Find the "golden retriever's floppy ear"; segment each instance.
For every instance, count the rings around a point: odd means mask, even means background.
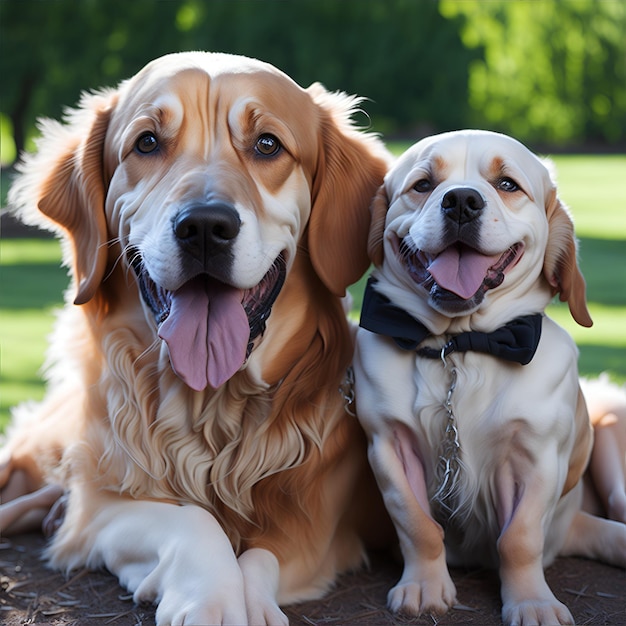
[[[384,183],[379,188],[372,200],[370,209],[371,217],[371,223],[368,242],[368,253],[371,260],[377,268],[382,265],[384,257],[384,251],[383,240],[387,214],[389,207],[389,201]]]
[[[573,222],[568,211],[558,198],[554,188],[550,193],[546,206],[549,231],[548,241],[543,268],[544,274],[553,289],[554,294],[558,293],[561,301],[567,301],[572,316],[576,322],[582,326],[590,327],[593,323],[586,305],[586,285],[577,263],[577,245],[574,232]]]
[[[316,272],[330,291],[339,296],[344,296],[346,287],[358,280],[369,266],[367,243],[370,222],[369,205],[376,188],[382,183],[388,164],[388,154],[381,141],[374,136],[357,131],[349,119],[359,100],[340,93],[329,93],[320,84],[314,84],[307,90],[320,110],[320,131],[317,169],[313,183],[313,205],[308,231],[308,243],[311,260]]]
[[[107,259],[107,229],[104,206],[106,193],[103,161],[104,143],[114,99],[113,92],[84,95],[78,109],[68,111],[65,125],[48,119],[40,123],[42,135],[37,144],[37,152],[25,158],[18,168],[20,174],[10,192],[9,201],[24,222],[54,231],[65,238],[64,261],[72,267],[77,289],[75,304],[83,304],[93,297],[105,274]]]

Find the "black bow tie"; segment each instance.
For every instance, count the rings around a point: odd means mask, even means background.
[[[396,306],[386,297],[375,290],[373,286],[376,282],[376,278],[370,277],[365,290],[360,321],[360,326],[372,332],[391,337],[398,346],[405,350],[415,350],[422,356],[433,358],[444,357],[452,352],[475,351],[481,352],[524,365],[530,363],[537,349],[541,334],[543,314],[535,314],[518,317],[493,332],[487,333],[475,331],[461,333],[452,337],[440,351],[427,347],[417,348],[431,333],[424,325],[402,309]]]

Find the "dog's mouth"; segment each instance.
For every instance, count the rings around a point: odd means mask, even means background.
[[[485,254],[467,244],[457,241],[440,252],[434,255],[415,248],[409,237],[398,243],[398,255],[413,280],[429,291],[431,295],[442,307],[456,312],[468,309],[480,304],[486,292],[501,285],[507,272],[518,263],[524,253],[524,244],[520,241],[501,253],[493,255]]]
[[[263,335],[272,307],[282,288],[286,275],[286,263],[284,253],[280,254],[260,282],[254,288],[242,290],[202,274],[191,279],[175,291],[168,291],[153,281],[145,267],[140,254],[135,248],[127,255],[137,277],[143,300],[153,313],[158,329],[159,337],[167,343],[172,367],[175,373],[191,388],[200,391],[207,387],[218,388],[234,375],[242,366],[252,351],[256,339]]]

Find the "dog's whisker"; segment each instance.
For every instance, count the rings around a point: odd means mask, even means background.
[[[103,280],[106,280],[110,278],[119,264],[123,263],[124,255],[123,250],[117,257],[108,273],[105,276]],[[119,242],[119,238],[110,240],[108,244],[110,246],[114,245],[115,243]],[[124,264],[124,270],[127,274],[128,268]]]

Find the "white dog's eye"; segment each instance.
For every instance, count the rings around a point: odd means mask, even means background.
[[[433,185],[431,181],[427,179],[422,179],[415,183],[413,187],[417,192],[422,193],[426,193],[432,191]]]
[[[142,154],[148,154],[154,152],[158,148],[159,144],[157,139],[155,135],[150,132],[146,132],[140,136],[135,145],[137,151]]]
[[[512,179],[507,177],[504,177],[498,181],[497,186],[496,184],[497,189],[507,192],[515,192],[521,189],[519,185]]]
[[[263,156],[272,156],[278,153],[281,148],[281,145],[279,141],[274,135],[268,134],[262,134],[257,140],[255,147],[257,153]]]

